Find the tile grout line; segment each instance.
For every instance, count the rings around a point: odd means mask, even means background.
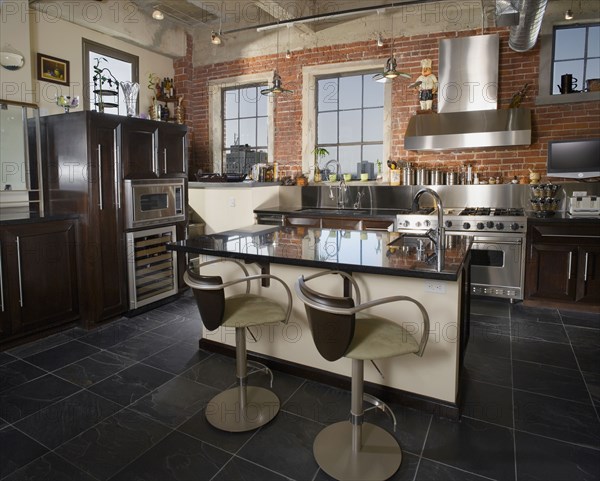
[[[559,316],[564,329],[568,340],[569,340],[569,344],[577,365],[579,373],[582,379],[588,393],[592,407],[596,415],[597,420],[600,422],[600,414],[597,408],[592,395],[588,386],[585,376],[581,367],[573,346],[569,333],[564,324],[560,310],[558,310]]]
[[[514,374],[513,351],[512,347],[513,333],[513,327],[512,304],[509,308],[509,341],[510,363],[511,394],[512,410],[512,427],[511,432],[513,440],[514,471],[514,477],[515,481],[518,481],[517,449],[516,440],[516,423],[515,412],[516,408],[515,403]]]
[[[417,475],[419,470],[425,447],[429,434],[433,420],[433,415],[431,415],[429,421],[429,422],[423,443],[418,458],[417,464],[413,478],[413,481],[416,481]]]

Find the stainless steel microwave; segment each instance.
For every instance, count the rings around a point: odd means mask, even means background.
[[[133,229],[144,226],[165,224],[186,220],[185,179],[136,179],[124,181],[125,197],[126,229]]]

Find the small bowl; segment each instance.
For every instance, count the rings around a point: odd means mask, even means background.
[[[367,173],[361,173],[360,177],[361,181],[368,181],[369,179],[369,174]]]
[[[351,181],[352,177],[352,175],[350,174],[343,174],[343,178],[345,182]]]
[[[337,179],[337,175],[335,174],[329,174],[328,179],[331,182],[335,182]]]

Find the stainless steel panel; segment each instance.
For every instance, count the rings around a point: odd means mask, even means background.
[[[519,108],[518,109],[484,110],[473,112],[458,112],[433,115],[415,115],[411,117],[405,135],[404,145],[406,150],[445,150],[459,148],[470,148],[496,146],[531,145],[531,113],[529,109]]]
[[[497,96],[499,53],[499,38],[497,34],[439,40],[439,64],[438,113],[444,113],[497,109]]]
[[[471,271],[471,281],[472,285],[501,287],[521,292],[523,285],[523,246],[521,242],[515,243],[494,242],[474,242],[471,251],[472,258]],[[475,251],[481,251],[490,257],[493,261],[501,259],[500,265],[477,265],[476,260],[479,254]]]

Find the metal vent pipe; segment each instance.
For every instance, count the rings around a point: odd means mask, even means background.
[[[509,47],[515,51],[520,52],[524,52],[529,50],[534,47],[539,33],[546,8],[548,0],[518,0],[515,2],[517,8],[520,13],[520,17],[519,24],[510,28]]]

